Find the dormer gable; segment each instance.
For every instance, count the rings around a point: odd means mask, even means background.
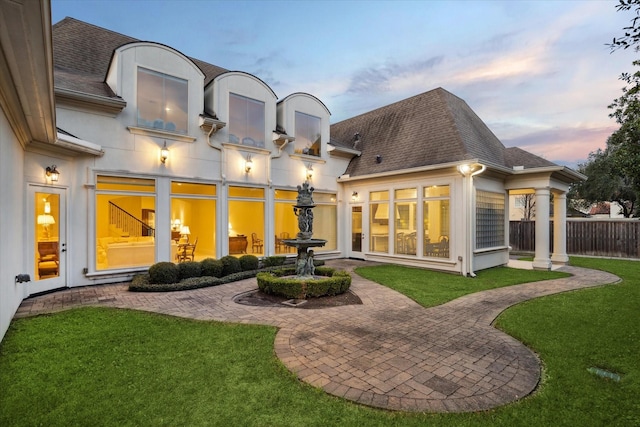
[[[126,101],[128,105],[123,112],[123,119],[132,133],[142,133],[165,137],[192,140],[199,123],[200,116],[203,112],[204,100],[203,90],[205,75],[191,59],[175,49],[161,44],[149,42],[132,42],[121,46],[114,50],[105,81],[114,93]]]
[[[326,151],[329,140],[330,112],[324,103],[314,96],[307,93],[298,92],[289,95],[277,103],[277,122],[279,127],[287,130],[288,134],[293,136],[293,155],[301,156],[310,160],[321,158]]]

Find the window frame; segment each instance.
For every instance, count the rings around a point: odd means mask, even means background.
[[[186,79],[151,69],[146,67],[138,66],[136,77],[137,81],[136,96],[136,126],[147,129],[184,135],[187,135],[189,131],[189,81]],[[141,73],[158,78],[162,79],[162,86],[161,90],[153,92],[153,96],[142,97],[142,92],[144,85],[152,83],[143,83],[141,79]],[[141,106],[145,99],[152,101],[160,102],[160,117],[151,118],[153,117],[143,118],[141,115]],[[184,98],[182,100],[180,96],[172,97],[167,97],[168,87],[167,82],[179,83],[185,87],[180,91]],[[177,108],[169,108],[173,103],[179,109],[184,110],[184,117],[177,117],[181,120],[171,120],[172,115],[169,113]]]
[[[253,98],[230,91],[228,95],[228,136],[229,143],[243,146],[247,146],[259,148],[265,148],[266,137],[265,136],[266,122],[266,101]],[[237,101],[241,101],[245,104],[242,124],[237,124],[240,114],[231,110],[234,97]],[[261,122],[254,126],[252,124],[252,120],[250,108],[251,105],[260,106],[262,110],[261,113]],[[259,138],[257,141],[253,136]],[[240,132],[240,136],[235,134]]]

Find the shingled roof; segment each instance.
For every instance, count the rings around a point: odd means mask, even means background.
[[[352,176],[359,176],[392,171],[399,171],[419,167],[457,162],[474,159],[491,164],[510,168],[514,166],[534,167],[555,165],[552,163],[519,149],[507,149],[467,104],[466,102],[442,88],[438,88],[332,125],[331,136],[334,144],[356,148],[362,152],[361,156],[354,158],[348,166],[346,173]],[[380,155],[379,162],[375,160]]]
[[[105,82],[107,72],[114,50],[125,44],[142,41],[69,17],[67,17],[52,26],[54,70],[54,84],[56,88],[66,89],[99,96],[116,97]],[[189,58],[198,66],[205,75],[204,85],[206,85],[217,76],[229,70],[225,69],[194,58]]]

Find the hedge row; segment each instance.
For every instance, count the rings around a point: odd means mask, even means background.
[[[254,277],[261,271],[268,271],[282,268],[287,259],[283,256],[271,256],[259,260],[256,256],[248,254],[240,257],[226,256],[220,259],[208,258],[201,261],[189,261],[177,264],[169,262],[160,262],[151,266],[148,273],[135,275],[129,286],[129,291],[146,292],[162,292],[195,289],[223,284]],[[323,265],[324,261],[316,260],[315,265]]]
[[[259,289],[267,294],[271,294],[293,299],[305,299],[311,297],[317,297],[342,294],[348,290],[351,284],[351,276],[345,271],[324,267],[319,267],[315,269],[316,276],[326,276],[322,278],[307,279],[294,277],[284,277],[295,275],[295,268],[286,268],[274,270],[270,272],[261,272],[256,275]]]

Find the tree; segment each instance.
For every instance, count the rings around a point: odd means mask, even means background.
[[[535,194],[531,193],[523,194],[524,195],[517,196],[518,203],[523,213],[522,219],[527,220],[527,221],[532,220],[535,216]]]
[[[578,171],[587,176],[587,180],[573,185],[570,192],[569,197],[577,207],[585,209],[594,203],[606,201],[618,203],[622,208],[624,217],[629,218],[637,207],[639,193],[633,184],[633,180],[615,166],[616,156],[611,153],[616,151],[616,147],[599,150],[590,153],[587,162],[579,165]],[[610,145],[611,136],[606,144]]]
[[[640,0],[620,0],[616,8],[619,11],[628,11],[635,9],[636,16],[631,21],[631,25],[623,28],[624,33],[623,37],[613,38],[612,44],[608,44],[613,52],[614,51],[620,48],[625,49],[634,46],[636,50],[640,50],[638,44],[640,41]]]

